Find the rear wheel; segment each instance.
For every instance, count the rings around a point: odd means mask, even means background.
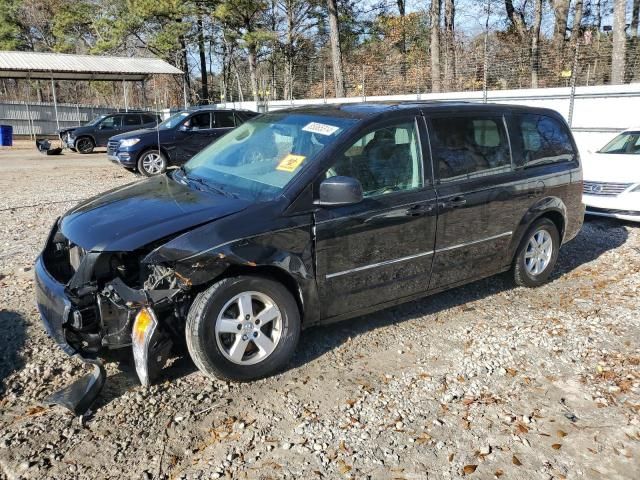
[[[289,291],[281,284],[267,278],[252,276],[241,276],[222,279],[197,296],[188,314],[186,329],[187,347],[196,366],[208,376],[237,381],[247,381],[261,378],[275,373],[284,367],[293,355],[300,334],[300,317],[297,303]]]
[[[82,137],[77,139],[75,143],[75,147],[76,151],[82,154],[87,154],[92,153],[95,147],[95,143],[93,141],[90,137]]]
[[[167,159],[161,151],[155,150],[146,150],[140,157],[138,161],[138,170],[141,174],[149,177],[152,176],[158,175],[165,172],[167,167]]]
[[[521,286],[536,287],[546,282],[554,268],[558,256],[560,244],[560,238],[558,230],[555,224],[547,218],[541,218],[533,223],[525,235],[520,245],[514,262],[513,273],[515,283]]]

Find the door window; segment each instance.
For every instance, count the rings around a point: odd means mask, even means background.
[[[109,129],[120,127],[122,118],[121,116],[112,116],[105,118],[101,124],[102,128]]]
[[[190,126],[194,130],[200,130],[207,129],[211,128],[210,121],[211,116],[209,112],[205,113],[201,113],[193,115],[192,117],[185,122],[185,126]]]
[[[502,117],[489,115],[476,115],[460,117],[437,117],[431,119],[431,131],[430,139],[434,164],[436,173],[441,181],[449,181],[502,172],[511,168],[511,158],[509,145]]]
[[[140,121],[140,116],[138,115],[125,115],[124,118],[124,125],[125,127],[130,126],[138,126],[141,124]]]
[[[547,163],[554,163],[564,161],[573,161],[576,157],[572,142],[565,126],[555,119],[547,116],[531,114],[515,115],[515,120],[521,133],[520,141],[523,153],[523,161],[525,166]]]
[[[143,124],[152,123],[156,123],[156,118],[152,116],[147,114],[143,114],[142,117],[142,122]]]
[[[362,136],[347,149],[327,172],[327,177],[339,175],[356,178],[362,185],[364,196],[369,197],[420,188],[423,184],[422,163],[418,132],[414,121],[372,130]]]
[[[214,121],[215,119],[214,128],[233,128],[235,125],[233,112],[229,111],[218,111],[214,113]]]

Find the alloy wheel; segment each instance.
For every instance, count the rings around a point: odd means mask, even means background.
[[[90,153],[93,149],[93,145],[90,139],[86,138],[82,138],[77,141],[76,145],[76,149],[81,153]]]
[[[218,346],[224,357],[235,364],[244,365],[253,365],[266,359],[276,348],[281,338],[283,323],[282,315],[276,303],[268,296],[262,293],[254,291],[247,291],[235,296],[225,304],[217,318],[215,326],[215,335]]]
[[[524,258],[525,260],[525,267],[528,273],[533,276],[541,274],[548,266],[553,253],[553,241],[548,231],[544,229],[540,229],[532,235],[527,244]]]
[[[145,171],[150,175],[156,175],[162,172],[164,165],[164,160],[160,154],[156,152],[150,152],[144,155],[142,162],[142,166]]]

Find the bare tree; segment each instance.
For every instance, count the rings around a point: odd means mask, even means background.
[[[338,15],[337,0],[326,0],[330,32],[330,39],[332,55],[333,77],[334,77],[335,93],[336,98],[340,98],[345,96],[345,92],[344,77],[342,67],[342,54],[339,33],[339,26]]]
[[[197,15],[196,27],[197,29],[197,38],[200,62],[201,84],[201,101],[208,103],[209,99],[207,66],[203,22],[203,15],[201,10]]]
[[[532,88],[538,88],[538,77],[540,69],[540,56],[539,51],[540,33],[542,18],[543,0],[535,0],[534,9],[534,15],[531,39],[531,84]]]
[[[626,0],[614,0],[613,19],[613,46],[611,72],[611,84],[620,84],[624,82],[625,66],[626,32],[625,34],[626,20]]]
[[[640,18],[640,0],[633,0],[632,14],[631,25],[631,35],[638,37],[640,34],[639,30]]]
[[[440,92],[442,88],[440,70],[440,28],[441,6],[441,0],[432,0],[431,4],[430,15],[431,22],[430,49],[431,72],[432,82],[432,92]]]

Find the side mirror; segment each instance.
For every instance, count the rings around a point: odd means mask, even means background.
[[[355,204],[363,201],[363,193],[361,183],[356,179],[351,177],[341,176],[334,176],[321,182],[319,189],[319,198],[315,203],[322,206],[333,206]]]

